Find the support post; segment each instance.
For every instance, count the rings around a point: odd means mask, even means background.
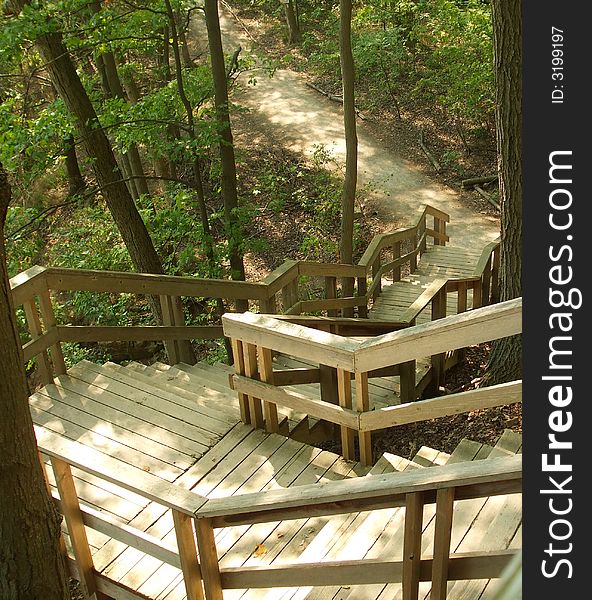
[[[273,385],[274,381],[272,357],[272,350],[258,345],[258,362],[261,381]],[[278,416],[277,407],[275,403],[264,401],[263,405],[265,422],[265,428],[267,432],[275,433],[279,433]]]
[[[325,299],[335,299],[337,296],[337,277],[325,276],[324,281]],[[330,317],[336,317],[339,313],[339,309],[328,309],[326,314]]]
[[[248,343],[243,343],[245,372],[245,376],[255,380],[259,380],[257,358],[257,349],[256,345]],[[252,396],[248,396],[249,400],[249,410],[251,418],[251,424],[258,428],[264,428],[264,421],[261,400],[258,398]]]
[[[56,326],[56,321],[49,290],[45,289],[39,293],[39,302],[42,320],[46,331]],[[61,346],[62,345],[58,342],[50,347],[51,359],[55,375],[61,375],[66,373],[67,371]]]
[[[233,339],[231,340],[234,362],[235,372],[239,375],[245,375],[244,348],[241,340]],[[244,424],[251,424],[251,420],[248,396],[238,391],[238,396],[241,419]]]
[[[406,506],[404,530],[403,564],[402,587],[402,594],[403,600],[417,600],[419,588],[421,556],[421,543],[423,516],[423,508],[424,504],[422,491],[406,494]]]
[[[369,411],[368,372],[359,372],[355,374],[356,396],[356,410],[359,412],[365,412]],[[360,462],[366,466],[371,466],[373,462],[372,452],[371,431],[360,431],[358,435],[360,452]]]
[[[224,600],[223,595],[220,571],[213,527],[210,519],[196,519],[196,529],[202,577],[206,600]]]
[[[434,547],[432,573],[432,587],[430,600],[446,600],[447,592],[448,570],[453,515],[454,497],[454,487],[437,490]]]
[[[42,336],[43,332],[35,299],[32,298],[23,304],[28,328],[33,340]],[[52,382],[53,376],[52,366],[49,357],[48,352],[45,350],[37,356],[36,359],[40,382],[44,385]]]
[[[160,295],[160,300],[163,319],[163,325],[168,326],[174,325],[175,321],[175,316],[173,306],[173,300],[171,296],[167,295]],[[164,340],[163,342],[167,353],[169,364],[174,365],[180,363],[180,356],[178,344],[176,340]]]
[[[201,569],[198,561],[193,528],[193,518],[176,510],[172,510],[173,520],[183,578],[187,595],[187,600],[204,600],[202,585]]]
[[[337,381],[338,387],[339,405],[343,408],[352,409],[351,374],[343,369],[337,369]],[[354,447],[354,431],[346,426],[342,425],[340,427],[341,438],[342,454],[346,460],[355,460]]]

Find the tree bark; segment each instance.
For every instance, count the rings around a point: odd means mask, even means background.
[[[64,142],[65,163],[69,187],[68,195],[72,196],[83,191],[86,187],[86,183],[80,169],[76,151],[74,139],[73,135],[69,135]]]
[[[492,17],[494,37],[496,92],[496,129],[501,215],[500,301],[509,300],[522,295],[522,189],[521,137],[522,125],[522,26],[521,3],[510,0],[492,0]],[[486,383],[491,385],[521,378],[522,374],[521,356],[522,344],[520,335],[493,342],[486,373]]]
[[[221,184],[224,206],[225,222],[232,279],[245,281],[245,273],[241,245],[242,233],[235,212],[238,207],[236,168],[233,140],[230,121],[227,82],[220,28],[217,0],[205,0],[204,7],[215,95],[215,103],[217,120],[221,127],[219,148],[221,160],[222,179]],[[237,301],[237,310],[247,310],[246,301]]]
[[[342,79],[344,122],[346,149],[346,168],[342,193],[342,215],[340,249],[340,262],[349,264],[353,263],[353,238],[354,206],[357,182],[357,138],[355,106],[355,93],[354,89],[355,73],[351,42],[351,30],[352,0],[340,0],[340,59]],[[343,296],[353,296],[353,279],[347,278],[343,280],[342,288]],[[343,309],[344,316],[353,316],[353,309]]]
[[[298,44],[301,40],[301,34],[294,6],[294,0],[289,0],[289,3],[284,4],[285,10],[286,21],[288,26],[289,34],[289,44]]]
[[[48,493],[40,465],[28,402],[28,393],[21,345],[14,317],[14,308],[7,274],[3,236],[0,236],[0,325],[1,362],[0,366],[0,450],[2,456],[0,470],[0,598],[7,600],[69,600],[67,575],[60,549],[60,517]],[[10,195],[10,189],[4,168],[0,164],[0,231],[3,231]]]

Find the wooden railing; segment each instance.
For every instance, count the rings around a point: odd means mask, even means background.
[[[376,236],[357,265],[329,264],[288,260],[258,283],[123,272],[81,270],[34,266],[10,280],[15,307],[23,306],[30,340],[23,345],[24,360],[36,359],[41,383],[48,383],[54,375],[66,372],[61,342],[163,341],[170,364],[186,361],[180,340],[203,340],[223,337],[223,328],[219,325],[186,326],[181,301],[182,297],[222,299],[227,310],[232,310],[233,301],[247,301],[257,311],[268,314],[282,313],[302,318],[303,313],[323,314],[330,320],[317,326],[335,332],[372,329],[346,321],[355,309],[357,317],[367,317],[369,306],[380,291],[382,276],[390,270],[396,282],[403,268],[414,270],[430,235],[434,244],[445,244],[448,239],[446,232],[447,214],[426,205],[416,224],[411,227]],[[71,326],[57,323],[52,298],[56,293],[81,291],[116,294],[127,293],[152,296],[159,299],[163,317],[163,325],[135,326]],[[458,313],[467,309],[467,291],[473,289],[473,308],[498,300],[499,242],[494,242],[485,248],[472,278],[434,281],[396,323],[384,323],[376,329],[382,333],[414,325],[420,312],[431,306],[432,319],[446,317],[446,293],[458,291]],[[350,297],[338,297],[345,279],[355,280],[354,295]],[[310,297],[311,281],[322,280],[320,297]],[[427,217],[433,218],[433,228],[428,227]],[[414,380],[407,387],[415,393]],[[437,386],[438,378],[430,379]]]
[[[431,376],[437,380],[443,367],[443,357],[448,351],[521,333],[521,298],[474,310],[361,341],[263,315],[248,313],[223,315],[224,332],[233,342],[236,375],[231,376],[231,386],[238,392],[242,420],[272,432],[278,430],[277,405],[291,408],[338,425],[341,430],[342,454],[349,459],[354,459],[354,435],[358,436],[361,462],[372,464],[371,432],[392,426],[521,401],[521,381],[415,402],[415,364],[417,359],[432,355]],[[386,374],[401,374],[401,385],[413,388],[401,390],[402,404],[370,411],[368,379]],[[314,399],[293,391],[282,389],[283,385],[322,381],[323,373],[325,378],[332,374],[335,384],[336,398]],[[274,351],[319,364],[319,368],[278,372],[273,369],[272,358]],[[355,408],[352,402],[352,385],[355,390]]]
[[[89,596],[97,592],[113,597],[138,598],[145,597],[95,570],[85,528],[93,529],[181,570],[188,600],[223,600],[223,589],[342,585],[402,582],[404,600],[417,600],[420,581],[432,581],[432,600],[445,600],[448,581],[498,578],[515,555],[513,551],[503,550],[465,554],[450,553],[450,541],[455,501],[521,492],[522,473],[520,456],[493,459],[295,487],[209,500],[176,484],[167,482],[137,467],[109,457],[41,427],[36,427],[39,450],[50,459],[59,494],[54,500],[65,519],[73,553],[69,561],[72,575],[78,579]],[[286,564],[276,566],[220,568],[214,529],[320,516],[340,519],[339,515],[391,507],[404,511],[403,561],[393,561],[387,556],[377,560],[344,561]],[[80,505],[71,468],[76,468],[99,479],[134,493],[159,506],[153,514],[172,513],[176,544],[170,544],[108,516],[107,512]],[[421,546],[425,507],[435,505],[433,556],[422,557]]]

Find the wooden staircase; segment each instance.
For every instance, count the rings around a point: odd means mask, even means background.
[[[304,443],[240,423],[237,396],[227,386],[229,368],[221,365],[151,365],[98,365],[83,361],[31,396],[30,403],[40,450],[51,457],[54,471],[61,460],[71,465],[94,569],[103,593],[116,598],[186,599],[200,596],[188,596],[176,548],[179,540],[172,513],[144,493],[167,483],[210,500],[333,481],[350,480],[514,454],[520,451],[521,437],[508,429],[493,449],[464,439],[451,455],[423,446],[411,460],[389,454],[383,454],[372,468]],[[386,556],[401,560],[404,535],[405,507],[396,507],[333,516],[313,515],[297,519],[231,526],[216,530],[217,555],[221,571],[249,567],[342,560],[374,559]],[[453,516],[451,551],[468,552],[478,549],[503,550],[520,546],[521,516],[520,495],[512,494],[458,501]],[[351,586],[322,586],[323,579],[304,586],[266,589],[225,589],[223,598],[260,599],[397,599],[401,594],[401,583]],[[493,584],[488,579],[450,582],[448,598],[487,598]],[[435,504],[424,506],[422,555],[432,554]],[[71,557],[81,550],[73,545],[69,529],[76,521],[68,514],[63,534]],[[53,470],[47,468],[48,482],[56,499],[67,492],[59,487]],[[300,415],[286,410],[282,420],[297,428]],[[431,585],[421,582],[419,598],[427,597]],[[73,499],[62,497],[62,511]]]

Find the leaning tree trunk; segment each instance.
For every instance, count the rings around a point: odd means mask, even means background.
[[[500,189],[501,231],[500,301],[509,300],[522,295],[521,281],[522,227],[522,178],[521,145],[522,116],[521,112],[522,92],[522,59],[521,52],[522,30],[521,3],[510,0],[493,0],[492,6],[495,58],[496,96],[496,124]],[[522,378],[521,358],[522,344],[520,335],[493,342],[486,373],[486,383],[490,385]]]
[[[340,0],[340,57],[342,80],[344,122],[346,149],[346,167],[342,195],[342,215],[340,249],[340,263],[353,264],[353,236],[354,208],[357,180],[357,139],[354,88],[355,73],[351,42],[351,30],[352,0]],[[346,277],[343,281],[342,291],[344,297],[353,296],[354,280]],[[353,309],[343,309],[344,316],[353,316]]]
[[[4,600],[66,600],[70,599],[64,562],[60,547],[60,517],[48,493],[40,465],[30,412],[28,406],[28,394],[21,344],[14,318],[14,311],[6,267],[5,252],[2,232],[10,199],[10,189],[4,169],[0,166],[0,287],[0,347],[2,359],[0,363],[0,501],[0,597]]]
[[[64,145],[65,163],[69,187],[68,194],[70,196],[76,195],[86,189],[86,183],[81,172],[76,152],[75,143],[73,135],[69,135],[64,141]]]
[[[215,103],[217,120],[220,125],[220,140],[219,149],[221,160],[222,179],[221,184],[225,218],[226,234],[228,238],[229,257],[231,270],[231,278],[237,280],[245,280],[245,273],[241,245],[242,234],[240,230],[240,225],[235,214],[238,205],[236,169],[233,140],[229,114],[227,80],[221,36],[217,0],[205,0],[204,6],[215,95]],[[237,310],[247,310],[248,306],[245,301],[236,301]]]
[[[97,115],[59,33],[41,34],[36,41],[37,46],[55,87],[74,120],[75,126],[88,156],[93,159],[93,166],[97,181],[110,212],[116,224],[134,265],[139,272],[160,274],[164,272],[162,264],[143,221],[131,196],[123,180],[110,143],[99,122]],[[184,362],[196,362],[189,342],[182,341],[180,345]],[[157,322],[162,322],[162,312],[157,298],[148,297]],[[21,10],[31,0],[14,0],[16,6]]]

